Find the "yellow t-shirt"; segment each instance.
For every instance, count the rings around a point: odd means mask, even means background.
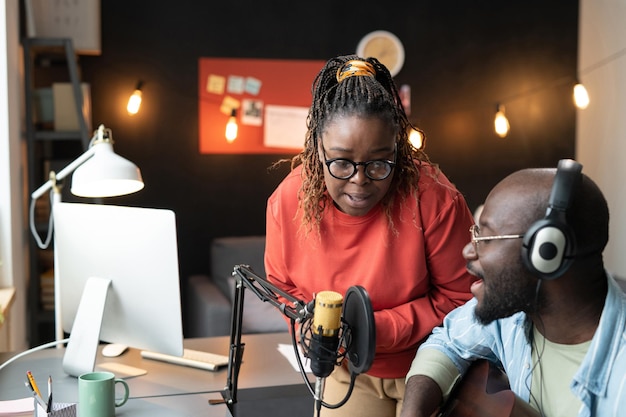
[[[544,417],[567,417],[576,416],[582,404],[580,400],[574,396],[570,389],[571,382],[589,348],[591,341],[573,345],[557,344],[546,339],[533,327],[533,333],[534,341],[532,353],[532,362],[536,368],[532,371],[531,394],[530,404],[536,409],[541,411]]]

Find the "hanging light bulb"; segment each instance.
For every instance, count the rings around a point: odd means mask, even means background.
[[[502,138],[506,137],[510,129],[510,126],[505,114],[505,110],[503,105],[497,104],[497,110],[496,115],[494,121],[495,132]]]
[[[411,126],[409,133],[409,138],[408,136],[409,141],[415,148],[419,149],[423,149],[424,145],[423,137],[422,133],[418,130],[412,127]]]
[[[238,126],[236,116],[236,109],[232,109],[231,114],[226,125],[225,136],[228,142],[231,143],[237,138],[238,130]]]
[[[141,104],[142,98],[142,93],[141,89],[144,82],[140,81],[137,84],[136,88],[130,97],[127,106],[127,111],[129,115],[133,115],[138,112]]]
[[[574,102],[577,108],[582,109],[586,109],[590,102],[589,96],[587,91],[583,84],[577,83],[574,87],[573,94]]]

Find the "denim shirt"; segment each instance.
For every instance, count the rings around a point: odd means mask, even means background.
[[[444,320],[443,326],[434,329],[432,335],[419,347],[438,349],[447,355],[461,372],[465,373],[471,362],[477,359],[486,359],[501,365],[507,374],[512,391],[523,400],[529,403],[532,364],[530,338],[531,322],[524,313],[518,313],[510,317],[494,321],[485,327],[474,319],[475,297],[467,303],[449,313]],[[608,276],[608,291],[599,324],[588,351],[570,385],[573,394],[581,400],[582,405],[577,417],[614,417],[626,415],[626,295],[612,277]]]

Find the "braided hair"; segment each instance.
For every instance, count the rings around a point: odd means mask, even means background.
[[[427,155],[420,149],[415,148],[408,139],[408,131],[411,125],[405,112],[396,86],[387,68],[375,58],[362,58],[355,55],[347,55],[330,59],[318,74],[312,85],[313,100],[307,118],[307,132],[303,151],[291,159],[291,169],[303,164],[302,185],[298,193],[299,207],[303,212],[301,226],[308,231],[313,228],[319,229],[324,210],[328,204],[332,204],[331,198],[326,192],[323,170],[323,165],[318,156],[318,142],[329,124],[339,117],[351,116],[380,118],[396,131],[397,158],[390,188],[381,202],[392,229],[393,225],[391,214],[395,194],[399,194],[402,199],[417,195],[419,172],[416,166],[416,161],[428,161]]]

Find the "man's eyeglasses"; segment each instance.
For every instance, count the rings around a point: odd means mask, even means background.
[[[472,225],[469,230],[471,235],[471,242],[476,252],[478,249],[478,243],[482,241],[500,240],[507,239],[516,239],[523,238],[524,234],[499,235],[493,236],[480,236],[480,229],[478,225]]]
[[[324,162],[328,168],[330,175],[337,179],[344,180],[352,178],[356,173],[360,165],[364,166],[364,172],[367,177],[372,180],[379,181],[388,178],[396,164],[397,150],[397,145],[394,146],[394,154],[393,161],[382,159],[374,160],[363,162],[357,162],[344,158],[339,158],[327,159],[326,152],[322,143]]]

